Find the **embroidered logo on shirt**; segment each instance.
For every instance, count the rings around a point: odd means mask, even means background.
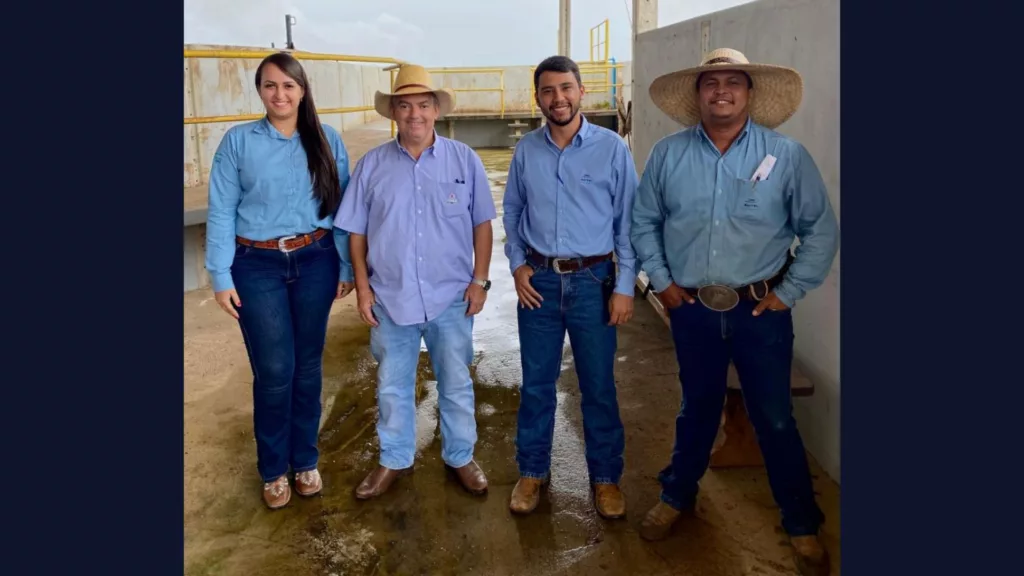
[[[449,194],[448,198],[446,199],[446,203],[451,204],[455,204],[459,201],[458,200],[454,192]]]
[[[589,184],[593,181],[592,180],[591,176],[588,174],[584,174],[581,178],[581,180],[580,180],[582,184]]]

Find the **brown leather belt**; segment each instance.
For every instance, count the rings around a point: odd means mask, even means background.
[[[320,228],[309,234],[292,235],[265,241],[254,241],[236,235],[236,241],[240,244],[247,246],[264,249],[278,250],[282,252],[290,252],[312,244],[320,240],[329,232],[324,228]]]
[[[577,258],[564,258],[546,257],[528,248],[527,253],[527,260],[536,266],[549,268],[560,274],[579,271],[599,263],[612,259],[613,255],[611,252],[607,254],[602,255]]]

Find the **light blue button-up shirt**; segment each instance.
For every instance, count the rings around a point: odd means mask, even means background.
[[[256,242],[297,234],[311,233],[318,228],[332,230],[333,215],[319,219],[320,203],[314,196],[307,158],[297,131],[288,139],[264,119],[234,126],[226,131],[213,158],[209,180],[206,261],[214,292],[235,288],[230,271],[235,252],[236,235]],[[336,163],[342,191],[346,189],[349,179],[349,157],[340,136],[332,126],[322,124]],[[354,277],[350,262],[347,232],[334,229],[334,238],[341,265],[339,281],[353,281]]]
[[[633,296],[636,275],[634,251],[630,242],[631,213],[638,182],[636,171],[629,149],[618,134],[589,122],[583,116],[580,129],[563,151],[551,139],[549,126],[529,132],[517,145],[511,161],[503,203],[503,221],[507,239],[505,250],[512,272],[525,263],[527,246],[547,257],[586,257],[607,254],[614,251],[619,266],[615,292]]]
[[[485,168],[478,155],[464,143],[442,137],[434,133],[435,142],[416,160],[394,139],[371,150],[358,162],[334,225],[351,233],[367,236],[368,249],[367,260],[370,284],[377,302],[382,305],[392,320],[399,325],[412,325],[433,320],[464,295],[474,274],[474,227],[497,217]]]
[[[774,289],[779,299],[789,307],[826,279],[838,247],[838,226],[822,177],[808,151],[799,142],[748,120],[744,130],[722,156],[701,126],[688,128],[663,138],[653,148],[642,177],[633,212],[632,241],[643,269],[655,291],[663,291],[672,283],[689,288],[715,283],[738,287],[772,277],[784,264],[795,236],[800,239],[794,261],[781,284]],[[750,181],[768,153],[778,159],[767,178],[755,185]]]

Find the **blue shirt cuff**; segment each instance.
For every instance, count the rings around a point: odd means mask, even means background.
[[[211,282],[214,292],[220,292],[225,290],[234,289],[233,279],[229,270],[228,272],[222,272],[224,273],[211,274]]]
[[[774,289],[774,291],[779,300],[789,308],[793,308],[796,302],[796,298],[794,297],[790,288],[785,281]]]
[[[339,282],[354,282],[354,271],[351,265],[344,263],[340,264],[339,277]]]
[[[667,270],[663,268],[653,273],[649,273],[648,276],[650,284],[655,292],[659,292],[663,291],[671,286],[672,280]]]

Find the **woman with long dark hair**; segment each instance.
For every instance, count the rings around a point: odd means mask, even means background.
[[[255,84],[267,112],[263,119],[233,126],[225,134],[213,158],[209,182],[206,265],[218,305],[239,322],[253,374],[254,431],[257,448],[257,469],[263,481],[263,500],[273,510],[290,502],[289,467],[295,474],[295,490],[303,497],[318,493],[323,486],[318,470],[318,431],[321,412],[322,358],[329,312],[334,300],[351,292],[354,278],[350,264],[347,233],[333,228],[333,218],[349,180],[349,157],[337,131],[319,121],[307,75],[298,61],[286,52],[265,57],[256,71]]]

